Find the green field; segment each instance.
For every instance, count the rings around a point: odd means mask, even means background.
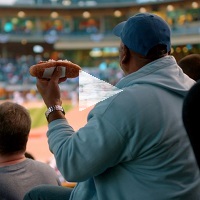
[[[27,109],[29,110],[32,122],[32,124],[31,128],[36,128],[42,126],[47,125],[47,121],[45,115],[46,110],[47,110],[46,106],[42,106],[44,107],[34,108]],[[63,107],[66,113],[68,111],[73,107],[70,104],[63,104]]]

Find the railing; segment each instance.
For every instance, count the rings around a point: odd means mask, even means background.
[[[69,6],[67,7],[73,6],[88,7],[97,6],[108,5],[112,6],[117,4],[115,3],[121,4],[125,4],[129,3],[134,4],[148,4],[161,3],[182,1],[184,0],[12,0],[8,1],[5,1],[0,3],[0,7],[1,5],[14,6],[20,6],[18,5],[25,6],[30,6],[28,5],[35,6],[39,6],[43,5],[44,6]]]
[[[27,33],[26,31],[21,30],[20,32],[18,31],[13,31],[9,33],[5,33],[4,31],[0,31],[0,43],[3,43],[9,41],[9,40],[16,41],[25,37],[30,40],[35,41],[43,41],[48,38],[53,40],[57,38],[57,37],[61,38],[65,40],[78,39],[82,40],[83,39],[88,39],[92,36],[90,35],[96,35],[94,34],[90,34],[86,32],[73,31],[73,30],[65,32],[66,31],[58,31],[54,30],[54,34],[50,34],[52,33],[50,31],[45,33],[40,31],[35,30],[31,30]],[[191,22],[187,24],[181,25],[176,25],[172,27],[171,28],[172,32],[172,36],[174,35],[176,36],[181,35],[200,34],[200,21],[196,21],[198,22]],[[104,37],[108,37],[109,38],[113,36],[112,32],[110,31],[106,31],[106,33],[102,33],[100,34]]]

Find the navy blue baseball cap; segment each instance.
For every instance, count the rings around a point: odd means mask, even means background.
[[[169,25],[160,17],[154,14],[148,13],[140,13],[131,17],[126,21],[122,22],[115,26],[113,30],[113,32],[116,36],[120,37],[122,42],[131,50],[144,56],[148,56],[147,55],[150,49],[159,44],[165,45],[166,47],[166,52],[169,52],[171,48],[171,31]]]

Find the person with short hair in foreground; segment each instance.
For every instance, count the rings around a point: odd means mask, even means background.
[[[26,157],[26,147],[30,130],[31,124],[31,120],[30,115],[26,109],[22,106],[16,103],[10,102],[5,102],[0,104],[0,200],[22,200],[26,192],[27,192],[35,186],[43,184],[47,184],[56,186],[60,186],[60,182],[55,172],[49,165]]]

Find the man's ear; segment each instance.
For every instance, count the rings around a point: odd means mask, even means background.
[[[128,48],[124,45],[123,52],[122,64],[123,63],[127,63],[130,59],[130,52]]]

